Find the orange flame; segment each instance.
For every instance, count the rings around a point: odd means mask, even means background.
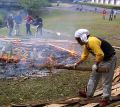
[[[76,56],[77,54],[75,50],[71,50],[70,52],[69,50],[70,55],[72,56]]]
[[[46,66],[51,67],[52,67],[57,63],[54,57],[55,56],[50,55],[47,60],[45,64]]]
[[[22,58],[21,60],[23,64],[25,64],[27,60],[26,58]]]
[[[52,44],[49,45],[56,47],[58,49],[60,49],[66,51],[70,53],[70,55],[74,56],[78,55],[76,51],[73,49],[71,50],[67,49],[57,46],[56,46]]]

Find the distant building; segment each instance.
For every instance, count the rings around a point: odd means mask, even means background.
[[[113,5],[120,6],[120,0],[91,0],[92,4],[93,3],[106,4]]]

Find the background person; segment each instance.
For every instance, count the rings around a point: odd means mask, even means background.
[[[30,29],[31,25],[32,21],[33,21],[33,17],[32,16],[28,14],[26,18],[25,17],[26,23],[26,34],[28,35],[32,35],[31,28]]]
[[[92,97],[96,89],[98,83],[100,79],[101,78],[102,78],[103,86],[103,93],[102,97],[100,101],[100,106],[103,107],[109,104],[110,103],[111,93],[112,80],[116,63],[117,58],[116,57],[114,48],[106,41],[104,40],[90,35],[89,31],[86,29],[80,29],[75,32],[75,38],[80,45],[84,45],[84,47],[80,60],[74,64],[75,68],[77,66],[83,62],[88,58],[89,53],[90,53],[95,56],[95,62],[93,66],[92,67],[92,72],[89,79],[87,86],[87,91],[81,91],[79,92],[80,96],[87,98],[88,98]],[[99,72],[98,68],[104,66],[106,69],[107,70],[103,72]]]
[[[97,13],[97,7],[95,7],[94,11],[95,9],[95,13]]]
[[[11,13],[7,18],[7,24],[8,32],[8,36],[11,36],[9,37],[13,36],[14,23],[13,15]]]
[[[61,5],[60,4],[60,1],[58,0],[57,2],[57,6]]]
[[[16,16],[14,16],[15,26],[15,35],[18,36],[20,35],[20,26],[22,23],[22,17],[19,12],[18,12]]]
[[[106,19],[106,15],[107,13],[106,9],[103,9],[102,14],[104,21]]]
[[[37,32],[36,30],[37,34],[36,33],[37,36],[42,35],[42,32],[43,22],[42,18],[38,17],[40,16],[35,16],[35,19],[33,21],[33,25],[36,26],[37,26]]]
[[[117,11],[115,9],[113,15],[114,19],[116,19]]]
[[[109,17],[109,21],[112,21],[113,19],[114,10],[112,9],[111,9]]]

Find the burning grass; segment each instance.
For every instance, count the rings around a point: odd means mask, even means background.
[[[4,105],[8,105],[11,103],[21,103],[44,102],[53,101],[61,99],[65,99],[67,97],[76,96],[79,89],[83,89],[89,77],[89,72],[70,71],[66,70],[60,70],[60,72],[48,77],[34,78],[28,79],[30,78],[15,78],[11,80],[4,78],[5,79],[0,79],[0,105],[1,107]],[[66,11],[61,12],[59,11],[52,11],[50,16],[46,16],[44,19],[45,24],[44,27],[48,29],[50,29],[54,31],[58,31],[70,35],[73,41],[73,32],[80,27],[83,27],[89,29],[94,34],[98,36],[102,36],[106,37],[106,35],[111,36],[115,35],[119,35],[119,24],[118,26],[120,16],[117,17],[117,20],[110,22],[107,20],[102,20],[101,15],[99,14],[86,13],[82,13]],[[118,61],[117,65],[120,65],[120,52],[118,51],[117,50]],[[118,44],[119,46],[119,41],[113,40],[109,41],[114,45]],[[7,30],[5,29],[1,29],[1,34],[7,35]],[[24,58],[20,61],[24,64],[21,65],[26,67],[25,64],[30,62],[26,62],[25,58]],[[93,63],[90,58],[85,64],[87,65],[91,65]],[[14,43],[15,44],[19,46],[20,40],[15,40]],[[29,50],[27,47],[31,46],[31,43],[26,42],[27,46],[26,48]],[[59,44],[60,48],[62,44],[63,48],[65,44],[60,43]],[[6,67],[12,66],[10,67],[14,68],[12,64],[8,65],[10,66],[6,65]],[[46,38],[50,37],[51,39],[51,36],[47,35]],[[53,44],[56,45],[55,40],[54,42],[52,41]],[[26,58],[26,54],[23,54],[24,56]],[[52,56],[50,56],[50,59],[48,58],[50,61]],[[20,70],[21,72],[20,73],[24,71],[25,70]],[[60,22],[62,18],[63,22]],[[115,28],[115,31],[113,31],[113,28]],[[41,54],[39,54],[39,57],[41,57]],[[102,33],[101,30],[101,26],[102,28]],[[23,29],[21,30],[24,30],[24,26]],[[69,43],[68,40],[67,43]],[[21,54],[22,55],[22,51]]]
[[[30,78],[21,78],[5,79],[0,79],[0,106],[7,105],[12,104],[10,103],[21,104],[27,104],[45,102],[50,102],[62,99],[67,99],[65,98],[77,96],[77,93],[79,89],[84,89],[85,86],[88,80],[89,76],[90,73],[88,72],[71,71],[65,70],[60,70],[59,73],[57,73],[53,75],[49,75],[49,77],[44,77],[38,78],[34,77]],[[92,64],[93,59],[89,58],[89,60],[84,64],[88,65]],[[118,65],[120,64],[119,57],[119,51],[117,51],[118,61]],[[52,56],[47,58],[49,59],[50,61],[52,57]],[[48,60],[46,61],[50,62]],[[25,67],[25,64],[24,65]]]
[[[54,72],[52,68],[55,64],[63,64],[74,63],[79,57],[76,52],[74,52],[59,46],[57,47],[55,42],[55,40],[53,46],[49,41],[49,43],[39,40],[33,41],[35,40],[29,41],[31,40],[17,40],[11,39],[6,38],[3,44],[5,45],[0,45],[1,46],[9,46],[8,50],[5,51],[7,55],[7,57],[3,59],[1,59],[1,69],[0,73],[1,77],[0,82],[0,106],[5,105],[12,103],[24,103],[36,101],[34,102],[40,102],[41,100],[46,102],[49,101],[54,101],[57,99],[65,98],[67,97],[74,96],[73,92],[77,93],[78,89],[84,87],[86,81],[89,74],[85,72],[86,73],[82,73],[75,71],[68,72],[68,70],[55,70],[56,74],[47,76],[48,71],[50,71]],[[19,58],[18,62],[9,62],[8,54],[10,54],[10,56],[13,55],[19,55],[18,60]],[[11,44],[12,42],[12,49],[11,54],[9,52],[11,49],[11,45],[7,43],[8,39]],[[41,69],[41,67],[45,67],[47,64],[47,70]],[[40,75],[44,76],[40,78],[37,78],[36,74]],[[13,78],[8,78],[6,77],[15,77]],[[36,56],[36,52],[38,53]],[[23,78],[26,77],[27,75],[27,78]],[[38,52],[40,51],[41,53]]]
[[[35,73],[38,77],[42,71],[44,75],[44,73],[47,75],[46,73],[50,71],[51,72],[52,72],[52,68],[54,68],[54,66],[59,65],[72,64],[76,62],[79,58],[80,57],[77,52],[69,50],[59,46],[55,45],[51,43],[47,43],[44,41],[39,40],[41,39],[35,40],[29,40],[31,39],[25,40],[20,40],[5,38],[1,38],[0,42],[1,42],[0,46],[1,50],[1,54],[0,58],[1,68],[2,72],[0,72],[0,76],[1,78],[12,77],[29,76],[35,75]]]

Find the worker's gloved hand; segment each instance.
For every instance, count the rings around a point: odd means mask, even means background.
[[[71,67],[75,69],[76,64],[69,64],[65,65],[65,67],[69,67],[70,68]]]
[[[69,64],[65,65],[66,68],[69,69],[74,68],[74,64]]]
[[[75,65],[73,64],[69,64],[65,65],[65,67],[73,67]]]
[[[95,63],[93,66],[92,64],[92,71],[96,71],[98,67]]]
[[[77,63],[74,63],[73,66],[74,70],[78,65]]]

